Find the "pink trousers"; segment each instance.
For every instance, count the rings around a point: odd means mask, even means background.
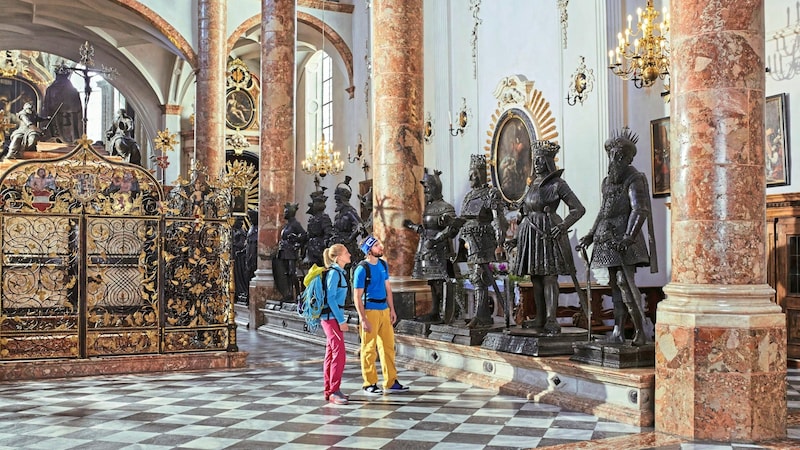
[[[338,322],[334,319],[320,321],[327,338],[326,348],[323,367],[324,381],[324,393],[326,398],[331,394],[340,391],[342,375],[344,371],[346,360],[346,351],[343,332],[340,329]]]

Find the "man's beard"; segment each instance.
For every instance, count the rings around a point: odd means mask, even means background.
[[[383,257],[383,251],[379,252],[376,250],[370,249],[369,254],[374,257],[379,258]]]
[[[609,167],[608,178],[611,183],[618,184],[622,182],[626,170],[628,166],[625,162],[619,161],[612,161]]]

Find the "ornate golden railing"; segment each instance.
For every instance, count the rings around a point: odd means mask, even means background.
[[[230,231],[230,190],[211,185],[197,172],[194,180],[175,186],[166,197],[162,186],[142,167],[107,160],[96,153],[86,141],[58,160],[28,160],[9,169],[0,180],[0,361],[41,358],[85,358],[95,356],[218,350],[237,351],[231,292]]]

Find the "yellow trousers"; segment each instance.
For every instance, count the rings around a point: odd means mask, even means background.
[[[380,357],[383,379],[383,388],[387,389],[393,385],[397,376],[395,361],[395,343],[393,325],[391,321],[389,308],[382,310],[366,310],[365,315],[371,327],[370,332],[365,332],[362,326],[360,331],[361,337],[361,353],[360,351],[362,374],[365,386],[377,384],[378,379],[376,367],[376,358]]]

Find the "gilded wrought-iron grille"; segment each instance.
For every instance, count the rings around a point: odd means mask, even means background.
[[[85,358],[95,356],[214,350],[236,351],[235,327],[232,308],[230,246],[230,189],[210,185],[200,178],[174,186],[166,200],[162,188],[147,170],[137,166],[112,162],[98,155],[85,140],[70,153],[55,160],[26,161],[13,167],[0,177],[0,325],[0,361],[41,358]]]

